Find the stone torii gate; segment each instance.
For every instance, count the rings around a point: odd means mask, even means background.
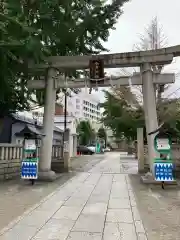
[[[140,76],[134,75],[134,81],[132,75],[132,83],[141,84],[143,85],[143,95],[146,129],[148,133],[158,128],[155,96],[154,87],[154,83],[173,83],[175,78],[173,74],[165,75],[159,75],[153,72],[153,66],[160,65],[170,64],[174,57],[180,56],[180,45],[172,47],[156,50],[110,54],[83,56],[56,56],[47,58],[44,63],[36,65],[32,64],[29,64],[29,69],[34,72],[48,70],[47,73],[46,81],[40,80],[36,81],[34,80],[28,84],[30,88],[46,88],[46,95],[44,113],[44,134],[46,135],[43,139],[41,153],[39,176],[51,180],[55,179],[55,173],[51,171],[52,138],[53,134],[54,117],[56,93],[56,89],[60,87],[81,87],[83,79],[79,79],[78,81],[69,82],[68,86],[62,77],[59,76],[59,72],[67,72],[73,69],[89,69],[89,62],[93,60],[99,60],[103,61],[104,68],[140,67]],[[152,173],[153,171],[153,167],[152,163],[156,153],[154,152],[153,142],[154,136],[147,134],[148,146],[148,157]],[[118,79],[111,79],[105,78],[103,84],[97,86],[118,85],[128,85],[129,76]]]

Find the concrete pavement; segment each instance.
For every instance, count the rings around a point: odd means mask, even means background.
[[[45,240],[102,240],[116,240],[120,239],[131,240],[147,240],[142,222],[137,208],[135,199],[128,176],[124,170],[120,161],[119,153],[109,153],[104,155],[104,159],[102,161],[86,172],[79,173],[62,186],[56,189],[57,190],[41,201],[2,231],[1,230],[0,240],[36,240],[40,239]]]

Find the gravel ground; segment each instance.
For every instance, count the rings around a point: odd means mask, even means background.
[[[74,158],[72,162],[71,172],[60,175],[60,176],[56,181],[48,183],[42,182],[36,182],[33,187],[28,181],[23,181],[19,179],[5,182],[0,182],[0,230],[4,227],[9,223],[15,218],[21,215],[29,208],[54,191],[58,187],[63,184],[71,178],[77,173],[75,172],[83,171],[83,169],[91,169],[94,165],[98,163],[103,159],[103,155],[98,155],[94,156],[82,156],[78,158]]]
[[[180,240],[180,186],[166,186],[164,191],[160,186],[150,185],[150,186],[142,184],[140,181],[140,176],[136,175],[131,175],[130,177],[133,188],[136,198],[139,210],[146,230],[148,234],[148,240]]]

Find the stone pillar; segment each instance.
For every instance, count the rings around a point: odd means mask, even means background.
[[[138,172],[144,172],[145,167],[144,164],[145,166],[144,159],[144,141],[143,128],[138,128],[137,131],[137,148],[138,164]]]
[[[154,134],[149,136],[148,133],[158,128],[157,113],[156,108],[156,104],[154,88],[153,81],[153,74],[151,66],[149,63],[144,63],[141,67],[142,80],[143,86],[142,85],[143,95],[144,108],[145,118],[146,128],[148,147],[148,158],[151,172],[153,173],[153,159],[155,158],[156,154],[154,147]]]
[[[70,138],[70,130],[68,129],[66,129],[64,133],[64,171],[68,172],[70,167],[70,153],[69,155],[70,148],[69,144]]]
[[[39,178],[43,180],[47,180],[52,181],[56,178],[56,176],[55,172],[51,171],[51,167],[52,147],[53,138],[54,124],[55,103],[56,99],[56,90],[54,84],[54,77],[56,76],[57,72],[55,69],[51,68],[48,71],[46,86],[45,104],[44,109],[43,128],[45,136],[42,140],[41,152],[39,166]]]

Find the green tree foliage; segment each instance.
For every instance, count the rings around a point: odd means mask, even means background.
[[[103,116],[101,120],[104,124],[106,126],[110,128],[113,132],[113,134],[117,141],[125,137],[129,140],[133,140],[136,139],[136,130],[138,126],[143,126],[144,124],[143,113],[143,109],[140,107],[133,107],[129,104],[127,100],[123,98],[117,98],[114,93],[111,93],[107,91],[103,91],[105,92],[105,102],[100,105],[104,109]]]
[[[0,12],[0,69],[1,67],[0,76],[0,114],[2,115],[7,113],[7,111],[16,109],[19,110],[27,107],[27,103],[24,99],[24,95],[27,96],[26,88],[24,88],[25,74],[21,70],[24,66],[23,62],[24,56],[29,54],[26,42],[33,29],[28,28],[26,24],[22,24],[19,20],[20,16],[18,13],[16,18],[14,16],[15,12],[15,8],[12,8],[12,5],[8,2],[1,1],[0,6],[1,11]]]
[[[180,134],[180,102],[179,98],[168,99],[164,98],[166,99],[161,99],[161,103],[160,101],[157,105],[157,112],[158,118],[160,123],[164,123],[165,124],[167,129],[169,128],[169,131],[172,132],[173,137],[175,138],[179,138]]]
[[[29,13],[26,15],[25,9],[25,5],[21,4],[21,1],[7,0],[9,1],[1,1],[0,6],[1,11],[0,12],[0,66],[1,70],[0,77],[0,114],[4,115],[17,110],[29,109],[29,100],[31,100],[31,95],[26,86],[28,76],[27,61],[32,59],[36,61],[38,59],[43,57],[43,55],[46,51],[45,47],[40,40],[40,38],[37,33],[36,29],[31,26]]]
[[[97,135],[99,138],[104,140],[105,144],[106,147],[107,137],[106,130],[102,127],[101,126],[98,130]]]
[[[78,134],[79,140],[79,144],[82,145],[87,145],[94,141],[95,139],[95,132],[91,125],[89,121],[81,121],[77,126],[77,130],[76,130]]]
[[[106,126],[112,129],[114,137],[118,141],[125,137],[128,140],[136,140],[137,127],[145,127],[144,116],[144,111],[141,105],[134,100],[134,105],[132,102],[133,97],[130,97],[130,101],[126,100],[129,98],[124,98],[123,91],[118,90],[122,93],[117,95],[117,88],[116,91],[112,92],[105,91],[105,102],[100,105],[104,108],[103,116],[101,120],[104,124]],[[180,103],[179,99],[162,99],[161,103],[157,104],[157,112],[158,118],[160,123],[165,123],[166,127],[171,131],[174,138],[179,137],[180,129]],[[127,97],[127,92],[126,95]]]
[[[104,50],[103,43],[109,38],[109,32],[114,26],[122,12],[121,7],[127,0],[114,1],[107,3],[109,1],[65,0],[67,1],[48,0],[44,1],[26,0],[22,1],[12,0],[5,0],[0,2],[0,65],[1,69],[0,78],[0,110],[1,114],[5,114],[10,111],[29,109],[29,100],[31,100],[31,92],[27,91],[26,84],[28,78],[27,61],[32,61],[38,62],[46,56],[55,55],[77,55],[98,53]],[[38,98],[43,100],[44,96],[41,92],[37,92]],[[76,77],[76,72],[68,73]]]

